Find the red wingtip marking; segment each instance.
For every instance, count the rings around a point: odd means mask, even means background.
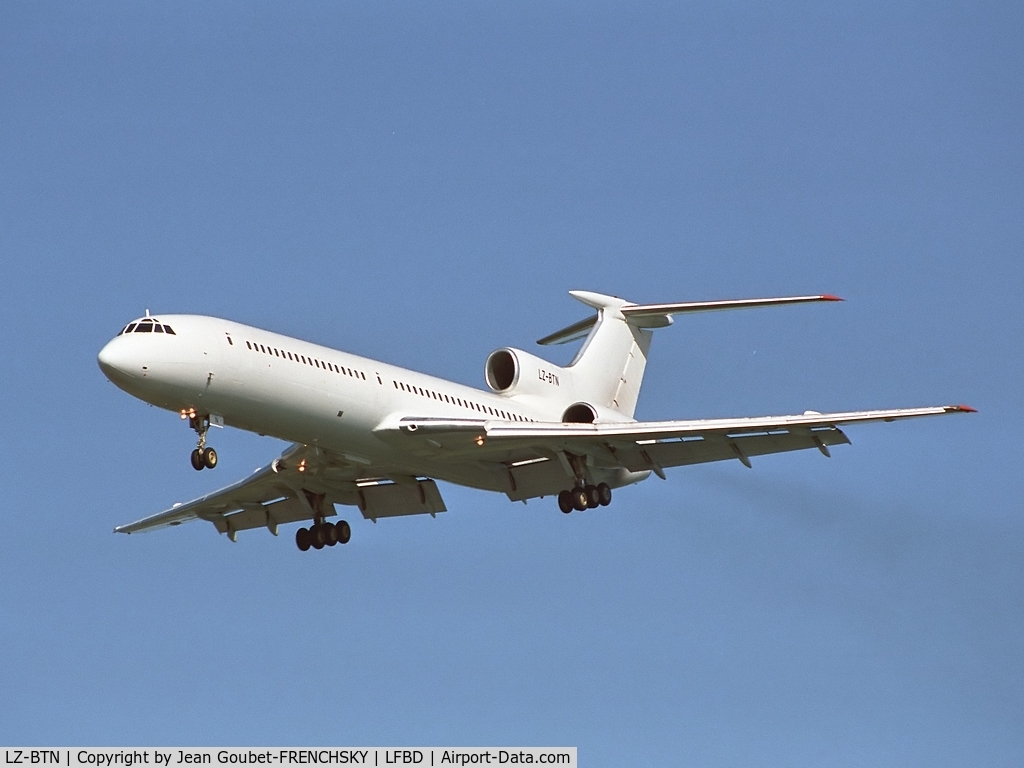
[[[953,406],[952,409],[958,411],[963,412],[976,413],[978,409],[976,409],[967,405],[960,404],[962,405]]]
[[[846,300],[835,295],[830,294],[826,294],[819,297],[822,301],[844,301]]]

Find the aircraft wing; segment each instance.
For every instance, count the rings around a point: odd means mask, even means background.
[[[825,413],[810,411],[798,415],[678,421],[599,423],[591,424],[423,419],[402,419],[380,430],[397,444],[404,438],[410,448],[414,443],[477,457],[480,461],[500,461],[511,465],[536,458],[557,458],[561,452],[588,456],[601,466],[618,466],[634,471],[652,470],[663,477],[663,468],[735,458],[750,467],[750,456],[813,448],[829,456],[828,446],[849,442],[839,425],[879,421],[888,422],[908,418],[974,411],[970,406],[955,405],[918,408]]]
[[[206,520],[233,539],[236,531],[267,526],[276,536],[278,524],[334,516],[334,504],[357,505],[366,519],[425,513],[431,515],[447,510],[433,479],[402,478],[397,482],[386,476],[374,474],[373,468],[359,461],[311,446],[294,444],[270,464],[255,471],[252,475],[222,489],[129,524],[116,527],[114,532],[133,533],[177,525],[196,519]]]

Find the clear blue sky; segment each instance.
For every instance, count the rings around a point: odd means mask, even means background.
[[[631,3],[3,3],[0,7],[0,387],[0,744],[578,745],[581,765],[1018,765],[1024,750],[1024,499],[1020,339],[1024,338],[1024,13],[1019,3],[897,4]],[[689,317],[657,335],[637,416],[644,418],[723,416],[967,402],[980,414],[848,429],[854,445],[758,460],[676,470],[618,494],[611,508],[563,517],[551,499],[514,506],[503,497],[443,485],[448,514],[370,524],[350,510],[354,541],[343,549],[299,554],[288,533],[244,532],[233,545],[205,523],[129,538],[110,529],[232,481],[277,456],[281,442],[229,430],[215,435],[221,466],[197,475],[186,460],[194,438],[177,417],[137,402],[103,379],[94,356],[125,322],[147,309],[220,315],[476,385],[492,348],[523,346],[585,314],[565,293],[579,287],[648,302],[835,292],[847,303]]]

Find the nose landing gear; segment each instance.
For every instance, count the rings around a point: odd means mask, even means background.
[[[197,448],[193,450],[190,456],[191,463],[194,469],[198,471],[207,468],[211,469],[216,467],[218,459],[216,452],[212,447],[207,447],[202,449]]]
[[[182,419],[188,418],[189,425],[198,435],[197,448],[192,451],[190,458],[193,468],[198,471],[207,468],[212,469],[217,466],[218,458],[216,451],[211,447],[206,447],[206,438],[210,423],[209,416],[197,414],[194,410],[182,411]]]

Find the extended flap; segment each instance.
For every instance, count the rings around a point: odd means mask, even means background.
[[[412,483],[378,483],[360,486],[357,491],[360,510],[365,518],[375,521],[379,518],[419,514],[434,514],[447,511],[435,482],[429,478]]]

